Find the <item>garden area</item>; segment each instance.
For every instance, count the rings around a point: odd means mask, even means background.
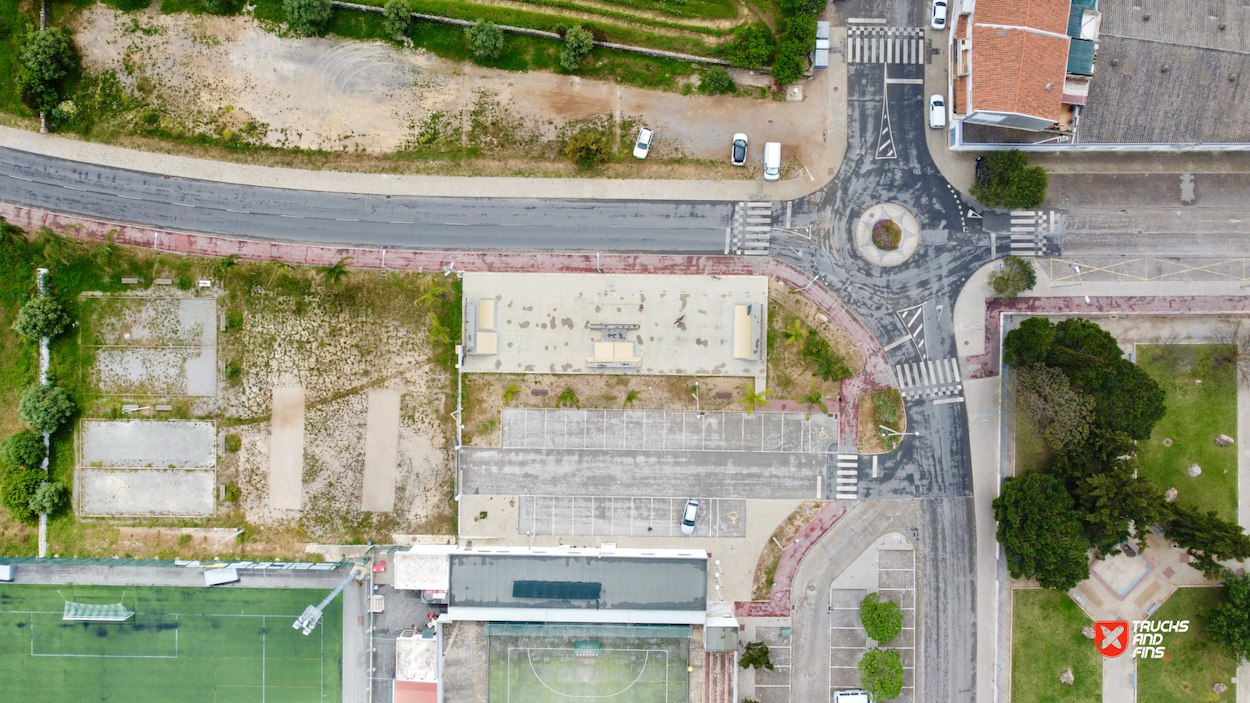
[[[1162,659],[1139,659],[1137,663],[1138,703],[1185,703],[1192,701],[1233,702],[1236,696],[1232,680],[1236,675],[1236,663],[1213,638],[1206,625],[1207,611],[1223,602],[1221,588],[1180,588],[1151,616],[1151,620],[1188,620],[1190,625],[1185,633],[1170,633],[1163,636],[1167,657]],[[1216,683],[1224,686],[1223,692],[1218,693],[1214,690]]]
[[[1235,364],[1225,358],[1218,345],[1171,344],[1167,345],[1138,345],[1137,362],[1167,393],[1167,412],[1155,426],[1151,436],[1138,444],[1140,474],[1165,490],[1176,488],[1178,503],[1203,510],[1213,510],[1222,518],[1235,521],[1237,516],[1237,448],[1235,443],[1221,445],[1215,440],[1222,435],[1237,442],[1237,372]],[[1199,467],[1201,474],[1192,477],[1186,472],[1193,466]]]
[[[840,379],[859,373],[863,366],[863,356],[843,331],[831,323],[803,296],[774,281],[770,281],[768,326],[768,401],[789,400],[806,406],[810,411],[829,413],[840,400]]]
[[[1084,627],[1091,627],[1095,624],[1067,594],[1048,590],[1016,589],[1012,591],[1012,645],[1011,700],[1015,703],[1049,703],[1062,701],[1066,703],[1098,703],[1102,701],[1102,656],[1082,631]],[[1063,684],[1061,679],[1067,671],[1072,673],[1072,684]]]

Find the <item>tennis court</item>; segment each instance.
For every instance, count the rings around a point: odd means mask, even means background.
[[[549,703],[553,701],[584,700],[609,701],[613,703],[675,703],[687,701],[689,693],[688,664],[690,630],[689,626],[521,624],[489,623],[486,630],[489,640],[489,703]]]
[[[305,637],[291,625],[307,605],[318,603],[329,590],[184,588],[14,585],[0,585],[0,634],[0,668],[0,690],[19,693],[24,703],[96,700],[144,703],[320,703],[341,701],[342,599],[332,602],[315,632]],[[63,621],[66,601],[103,606],[119,603],[135,614],[123,622]]]

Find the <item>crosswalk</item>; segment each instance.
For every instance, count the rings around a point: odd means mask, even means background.
[[[839,500],[858,500],[858,488],[859,458],[858,454],[838,454],[837,459],[835,497]]]
[[[951,397],[962,393],[962,382],[956,358],[949,358],[936,361],[928,361],[895,365],[894,370],[900,391],[904,399]]]
[[[849,27],[848,31],[846,56],[849,63],[924,64],[926,59],[925,55],[926,43],[923,28],[899,27]]]
[[[732,228],[731,252],[737,255],[756,255],[767,256],[769,251],[771,232],[773,225],[773,202],[750,201],[736,203]]]
[[[924,317],[923,313],[924,303],[906,309],[895,311],[897,315],[911,338],[922,360],[927,360],[927,353],[924,332]]]
[[[1025,233],[1054,232],[1057,214],[1055,210],[1042,211],[1020,210],[1012,210],[1011,215],[1011,233]]]

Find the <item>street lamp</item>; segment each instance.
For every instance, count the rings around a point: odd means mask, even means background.
[[[1078,277],[1078,282],[1081,286],[1085,302],[1088,304],[1091,302],[1089,296],[1085,292],[1083,288],[1083,280],[1081,277],[1081,271],[1079,265],[1074,265],[1073,268]]]
[[[696,402],[696,406],[697,416],[702,417],[702,415],[698,391],[699,391],[699,382],[700,381],[696,380],[693,387],[692,395]]]
[[[879,425],[879,428],[883,431],[883,436],[888,437],[919,436],[921,434],[917,432],[899,432],[899,431],[884,425]]]

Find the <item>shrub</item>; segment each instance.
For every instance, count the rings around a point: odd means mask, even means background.
[[[61,333],[70,322],[70,318],[61,305],[56,299],[49,296],[36,296],[22,306],[13,325],[13,329],[25,336],[32,339],[39,339],[43,337],[54,337]]]
[[[703,76],[700,83],[700,89],[705,93],[713,95],[736,92],[736,86],[728,71],[722,67],[714,67],[706,72]]]
[[[565,31],[565,45],[560,55],[559,60],[561,68],[567,72],[573,72],[577,70],[583,58],[590,53],[593,48],[594,37],[591,32],[576,25]]]
[[[860,603],[860,618],[868,637],[883,645],[888,644],[900,634],[903,622],[903,615],[898,604],[888,600],[881,601],[877,593],[870,593]]]
[[[569,139],[564,149],[564,155],[580,168],[585,169],[593,168],[604,161],[608,154],[608,145],[602,134],[594,130],[584,129]]]
[[[815,374],[826,381],[834,382],[851,375],[843,357],[833,351],[830,344],[814,328],[804,337],[802,353],[803,357],[815,366]]]
[[[62,27],[30,32],[21,52],[21,71],[18,80],[23,96],[31,107],[40,110],[51,111],[58,105],[63,82],[78,65],[78,54],[68,33]]]
[[[859,664],[861,687],[870,694],[871,700],[882,701],[896,698],[901,694],[903,682],[903,668],[898,651],[874,649],[865,653]]]
[[[473,27],[466,28],[465,32],[469,42],[471,51],[476,58],[483,59],[496,59],[503,52],[504,38],[503,31],[494,23],[479,19]]]
[[[745,669],[748,668],[774,670],[774,666],[771,661],[768,647],[763,641],[755,641],[745,645],[744,651],[740,659],[740,667]]]
[[[236,453],[240,450],[242,445],[240,435],[232,433],[225,435],[224,442],[224,448],[227,453]]]
[[[38,514],[31,509],[31,501],[44,478],[43,472],[35,469],[21,468],[6,470],[0,480],[0,504],[7,508],[15,520],[27,523],[32,523],[36,521]]]
[[[29,506],[32,512],[40,514],[54,515],[66,502],[68,494],[65,486],[58,482],[43,481],[34,492],[29,502]]]
[[[387,0],[383,9],[384,26],[388,35],[397,40],[402,40],[408,32],[411,22],[411,8],[407,0]]]
[[[0,457],[7,466],[17,468],[32,468],[40,466],[46,454],[46,448],[42,436],[29,430],[22,430],[7,437],[0,446]]]
[[[75,412],[75,405],[64,390],[54,385],[36,385],[28,388],[21,393],[19,404],[19,418],[32,429],[40,433],[53,433]]]
[[[307,35],[316,35],[322,32],[330,18],[333,10],[332,0],[283,0],[283,4],[289,25],[299,33]]]
[[[226,502],[237,502],[241,495],[239,487],[233,483],[226,483],[224,493]]]
[[[1014,256],[1006,256],[1003,260],[1001,269],[992,275],[990,281],[997,298],[1001,300],[1010,300],[1024,291],[1032,289],[1036,283],[1036,272],[1033,264],[1029,260]]]
[[[749,68],[754,68],[767,65],[772,57],[774,50],[774,38],[772,32],[767,25],[762,22],[757,22],[747,25],[741,25],[734,30],[734,37],[727,46],[725,55],[734,66]]]
[[[212,14],[225,15],[234,13],[238,8],[238,4],[237,0],[202,0],[205,10]]]
[[[993,208],[1016,208],[1031,209],[1040,206],[1044,200],[1048,182],[1047,174],[1042,167],[1029,167],[1027,155],[1015,149],[1008,151],[996,151],[987,155],[981,163],[985,181],[972,184],[971,194],[985,206]]]
[[[1250,658],[1250,575],[1235,575],[1230,573],[1224,575],[1224,600],[1204,613],[1204,621],[1214,640],[1219,644],[1222,650],[1238,664]]]
[[[780,87],[796,81],[803,72],[803,62],[793,51],[787,51],[785,45],[778,52],[772,66],[772,74],[774,82]]]
[[[572,388],[567,388],[558,395],[556,402],[556,407],[562,408],[567,407],[573,407],[580,408],[580,399]]]
[[[890,251],[897,249],[901,240],[902,233],[901,228],[896,221],[888,219],[883,219],[875,223],[872,230],[872,240],[875,246],[881,250]]]

